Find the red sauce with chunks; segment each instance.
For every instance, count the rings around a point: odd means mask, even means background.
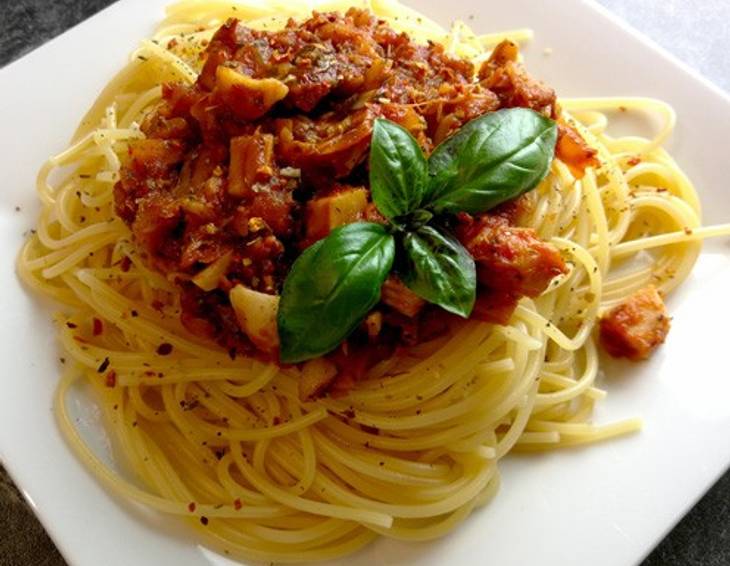
[[[460,213],[456,236],[476,261],[479,288],[473,317],[490,322],[506,324],[521,297],[537,297],[546,289],[553,278],[566,272],[566,266],[558,250],[538,237],[533,229],[514,226],[510,221],[514,212],[505,210],[473,217]]]
[[[366,164],[374,119],[384,116],[408,129],[426,152],[471,119],[503,107],[524,106],[558,119],[554,90],[529,77],[517,60],[517,45],[505,41],[479,70],[468,61],[448,56],[440,44],[418,45],[366,11],[352,8],[346,14],[316,13],[304,23],[290,21],[281,32],[254,31],[232,18],[218,30],[206,49],[204,66],[196,84],[163,84],[163,100],[141,125],[147,139],[132,142],[115,191],[116,213],[128,224],[148,263],[162,272],[179,274],[183,323],[192,332],[215,340],[232,352],[256,354],[257,349],[240,327],[227,293],[238,284],[269,295],[278,294],[292,262],[306,246],[323,237],[335,226],[362,219],[376,222],[382,220],[370,199]],[[453,220],[454,231],[477,260],[481,288],[475,318],[506,323],[520,297],[540,295],[552,278],[566,270],[558,252],[529,229],[515,227],[519,205],[508,205],[496,212],[475,217],[460,215]],[[343,348],[330,357],[340,368],[348,367],[347,380],[356,380],[374,360],[396,345],[416,343],[443,330],[448,315],[415,295],[393,276],[383,287],[382,301]],[[191,279],[213,265],[218,269],[212,284],[196,285]],[[573,139],[562,145],[576,151]]]
[[[655,349],[664,342],[670,328],[670,319],[661,296],[652,284],[631,295],[621,303],[613,308],[600,319],[600,338],[602,346],[611,356],[628,358],[634,362],[648,358]]]

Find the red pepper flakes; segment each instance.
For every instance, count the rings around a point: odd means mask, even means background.
[[[207,526],[209,521],[207,517],[205,516],[201,516],[200,519],[200,523],[201,521],[202,525]]]
[[[70,322],[66,322],[66,326],[71,329],[73,329],[77,328],[77,325],[75,323],[68,321]]]
[[[157,354],[163,356],[169,355],[172,351],[173,350],[173,346],[169,343],[163,343],[158,346],[158,347],[156,351]]]
[[[116,373],[113,369],[107,373],[105,381],[107,387],[108,387],[112,388],[116,386]]]
[[[98,368],[97,371],[99,373],[104,373],[108,367],[110,363],[110,361],[108,357],[106,357],[102,362]]]
[[[173,49],[178,45],[178,42],[176,38],[173,38],[168,42],[167,47],[168,50]]]
[[[626,162],[631,166],[635,166],[641,163],[641,158],[637,156],[631,158]]]
[[[132,264],[131,260],[128,256],[124,256],[120,261],[120,268],[122,272],[128,272]]]
[[[242,507],[242,503],[240,499],[238,498],[234,500],[233,505],[234,509],[236,510],[240,510]]]
[[[196,399],[190,400],[192,401],[181,400],[179,404],[182,410],[185,411],[189,411],[194,409],[198,407],[199,403],[200,402]]]
[[[95,317],[93,319],[93,335],[96,336],[102,334],[103,330],[103,321]]]
[[[360,424],[360,428],[364,432],[375,435],[379,435],[381,433],[380,432],[379,428],[373,426],[362,424]]]
[[[195,502],[190,502],[187,507],[189,512],[194,512],[196,508],[196,506]]]

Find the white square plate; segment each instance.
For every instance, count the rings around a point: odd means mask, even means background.
[[[643,416],[646,428],[640,434],[592,447],[529,457],[509,457],[502,465],[503,485],[496,499],[444,539],[424,545],[381,540],[360,553],[339,563],[354,566],[377,564],[453,564],[626,566],[638,563],[730,464],[730,373],[727,368],[727,317],[730,312],[730,248],[727,241],[709,242],[689,282],[669,299],[674,325],[667,343],[649,363],[635,365],[609,364],[608,399],[598,407],[597,421],[628,416]],[[33,188],[36,169],[48,156],[62,149],[83,113],[142,38],[150,35],[166,0],[123,0],[0,72],[0,122],[2,129],[0,216],[0,283],[4,324],[0,332],[0,358],[4,368],[0,401],[0,456],[69,562],[78,566],[164,564],[186,565],[223,564],[227,561],[202,548],[182,526],[112,499],[84,470],[65,445],[53,421],[50,401],[59,370],[58,353],[48,307],[20,286],[12,265],[26,230],[33,226],[38,209]],[[680,121],[669,148],[698,186],[709,223],[730,220],[727,180],[730,172],[727,138],[730,127],[730,99],[589,2],[578,0],[490,0],[412,1],[417,7],[444,24],[459,17],[483,32],[530,26],[536,38],[526,51],[528,69],[555,87],[561,96],[641,95],[662,98],[675,106]],[[99,442],[95,410],[76,398],[79,424]]]

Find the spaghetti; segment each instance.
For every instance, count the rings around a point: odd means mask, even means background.
[[[68,363],[56,393],[58,423],[74,451],[105,485],[120,496],[192,522],[209,543],[235,557],[280,562],[324,560],[354,552],[380,535],[408,541],[440,537],[493,497],[499,486],[498,461],[511,451],[537,451],[594,442],[638,430],[637,418],[602,426],[591,423],[592,408],[606,393],[595,386],[599,362],[594,329],[601,313],[651,283],[667,295],[689,274],[705,237],[730,234],[730,226],[701,227],[699,199],[689,180],[662,146],[674,127],[674,111],[661,101],[633,98],[560,100],[564,118],[597,152],[602,166],[577,180],[567,165],[556,159],[546,179],[529,195],[529,218],[523,223],[559,249],[570,267],[537,299],[523,298],[506,326],[467,321],[444,335],[379,362],[347,396],[302,402],[298,392],[300,370],[244,357],[230,358],[224,350],[191,334],[181,325],[179,293],[172,281],[146,265],[132,241],[129,228],[114,214],[113,190],[128,142],[145,137],[138,124],[161,99],[161,81],[195,82],[202,48],[227,17],[236,17],[253,29],[279,29],[291,18],[307,18],[312,7],[305,2],[266,3],[185,0],[171,6],[156,36],[136,50],[129,65],[112,81],[83,120],[69,148],[44,164],[37,179],[42,208],[37,231],[23,249],[17,269],[28,286],[66,306],[56,319]],[[480,36],[459,22],[448,31],[394,0],[367,0],[362,6],[419,42],[441,42],[449,53],[481,64],[503,37],[523,42],[531,36],[526,29]],[[94,386],[110,428],[135,477],[129,480],[106,466],[83,442],[63,402],[68,391],[80,379]],[[664,124],[656,138],[612,137],[606,132],[610,112],[626,110],[660,116]],[[334,1],[317,9],[344,11],[351,3]]]

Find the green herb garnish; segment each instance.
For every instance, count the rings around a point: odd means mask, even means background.
[[[473,308],[476,296],[476,273],[474,260],[464,247],[451,235],[430,225],[425,225],[414,231],[406,232],[402,239],[402,245],[405,252],[402,267],[399,272],[404,283],[415,293],[424,299],[440,306],[446,310],[465,318],[469,316]]]
[[[384,216],[392,221],[415,211],[421,207],[429,184],[428,163],[418,143],[408,131],[393,122],[380,119],[375,122],[372,136],[369,161],[370,169],[370,189],[373,201]]]
[[[280,354],[282,362],[293,363],[320,356],[332,350],[353,331],[380,299],[381,286],[392,268],[412,291],[426,300],[462,317],[468,317],[473,309],[477,287],[475,262],[466,249],[437,222],[446,215],[461,212],[483,212],[535,188],[548,172],[557,140],[557,127],[555,122],[531,110],[516,108],[491,113],[471,121],[437,147],[428,160],[407,130],[385,119],[375,120],[370,151],[370,189],[374,204],[388,220],[388,225],[360,222],[336,228],[324,239],[309,247],[295,262],[284,284],[277,320],[281,345]]]
[[[395,255],[395,241],[385,226],[373,223],[353,223],[336,228],[324,239],[307,248],[296,261],[284,284],[278,311],[278,329],[281,345],[281,361],[291,363],[306,360],[330,351],[349,335],[380,299],[380,289],[392,266]]]

